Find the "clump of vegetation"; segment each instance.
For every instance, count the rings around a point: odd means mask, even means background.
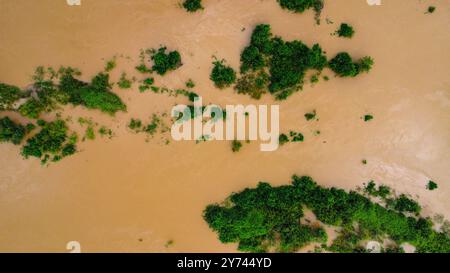
[[[75,105],[82,105],[89,109],[97,109],[101,111],[112,115],[119,111],[126,111],[126,106],[116,94],[110,91],[109,74],[99,73],[92,80],[90,84],[85,83],[76,79],[70,74],[63,75],[61,79],[59,89],[69,96],[69,102]]]
[[[315,17],[317,25],[318,24],[320,24],[320,15],[322,10],[324,6],[324,1],[322,0],[277,0],[283,9],[287,9],[293,12],[299,13],[303,13],[304,11],[312,8],[315,12],[316,13]]]
[[[23,104],[18,108],[18,112],[23,116],[28,118],[35,119],[39,118],[40,114],[47,109],[46,108],[46,107],[41,101],[31,97]]]
[[[215,204],[207,206],[203,216],[210,228],[217,232],[222,243],[238,243],[238,250],[252,252],[265,252],[273,249],[283,252],[296,252],[302,247],[316,242],[325,244],[327,240],[327,234],[324,229],[324,225],[342,227],[336,230],[338,236],[329,247],[325,245],[326,250],[334,252],[366,252],[363,243],[369,240],[374,240],[378,241],[388,239],[394,243],[389,249],[399,248],[402,243],[409,243],[416,247],[416,252],[450,253],[450,238],[446,233],[434,230],[432,221],[428,218],[407,216],[400,211],[385,207],[354,191],[347,192],[341,189],[321,187],[309,177],[300,177],[294,176],[292,184],[278,187],[273,187],[266,183],[261,183],[254,189],[246,189],[238,193],[232,194],[224,205]],[[303,208],[309,208],[321,223],[310,225],[303,224],[299,221],[304,217]]]
[[[112,59],[107,61],[105,65],[105,72],[107,72],[107,73],[112,71],[117,66],[116,59],[115,57],[113,58]]]
[[[20,88],[19,88],[15,86],[9,85],[2,83],[0,83],[0,110],[12,110],[14,103],[23,97],[23,93]]]
[[[306,120],[308,121],[316,119],[317,114],[316,111],[317,110],[313,110],[312,112],[307,113],[304,115]]]
[[[430,14],[434,13],[436,9],[437,8],[433,6],[429,6],[427,10],[427,13]]]
[[[342,23],[340,26],[340,27],[336,32],[336,34],[340,37],[348,38],[352,38],[353,37],[355,32],[352,26],[346,23]]]
[[[244,75],[238,79],[235,88],[237,93],[250,95],[253,99],[260,99],[262,95],[267,92],[267,86],[269,83],[269,75],[263,71],[260,71],[256,73],[249,73]]]
[[[16,145],[20,144],[24,138],[27,132],[27,127],[24,126],[13,121],[8,117],[5,117],[0,119],[0,142],[10,142]]]
[[[182,66],[181,56],[179,52],[177,51],[172,51],[168,53],[166,53],[167,48],[166,47],[162,47],[157,50],[151,50],[151,59],[154,63],[152,67],[152,70],[157,72],[160,75],[165,75],[168,71],[172,71],[175,70],[181,66]]]
[[[203,9],[203,7],[201,3],[201,0],[185,0],[183,3],[183,7],[189,12],[195,12],[199,10]]]
[[[432,191],[438,188],[437,182],[436,184],[434,181],[429,181],[429,183],[427,185],[427,189],[431,191]]]
[[[285,134],[280,134],[279,139],[279,145],[281,146],[289,142],[290,141],[288,136]]]
[[[310,47],[298,40],[290,41],[285,41],[279,37],[273,37],[270,25],[260,24],[255,27],[251,37],[250,45],[245,48],[241,54],[241,76],[235,88],[239,93],[248,94],[257,99],[267,91],[274,95],[276,99],[281,100],[286,99],[295,92],[302,89],[306,72],[311,69],[318,71],[310,79],[313,84],[318,82],[320,73],[326,66],[330,66],[339,76],[355,76],[362,72],[368,72],[371,68],[373,64],[373,60],[369,57],[365,57],[355,63],[348,53],[339,55],[329,63],[325,54],[320,45],[316,44]]]
[[[139,132],[141,129],[143,125],[142,126],[142,121],[139,119],[131,119],[128,125],[128,128],[135,132]]]
[[[191,79],[190,79],[185,83],[186,87],[191,89],[195,87],[195,84],[193,80]]]
[[[370,181],[364,189],[364,192],[368,194],[370,196],[383,198],[381,199],[386,200],[388,197],[392,192],[390,187],[383,185],[378,186],[378,189],[374,181]]]
[[[119,78],[118,84],[119,88],[123,89],[127,89],[131,88],[132,84],[132,82],[131,80],[127,78],[127,74],[124,71],[121,75],[120,80]]]
[[[368,163],[366,159],[364,159],[360,162],[364,165],[367,165]]]
[[[364,115],[363,120],[366,122],[368,122],[374,119],[373,115],[367,114],[368,115]]]
[[[158,130],[162,133],[166,132],[169,128],[167,126],[163,121],[163,118],[167,115],[165,114],[160,115],[154,114],[153,114],[151,118],[150,123],[146,124],[145,124],[139,119],[131,119],[128,125],[128,128],[135,133],[144,133],[151,137],[153,137],[158,131]]]
[[[210,77],[210,79],[214,82],[215,86],[221,89],[228,87],[234,83],[235,83],[236,79],[236,73],[232,67],[225,65],[225,60],[220,60],[222,61],[217,61],[213,62],[214,67],[213,68]]]
[[[292,142],[303,142],[304,140],[304,136],[302,133],[298,132],[290,131],[289,134],[289,136],[285,134],[280,134],[279,139],[279,145],[281,146],[287,143]]]
[[[352,58],[349,54],[345,52],[341,52],[334,57],[328,64],[331,69],[340,77],[355,77],[363,72],[369,72],[373,66],[374,62],[372,58],[367,56],[362,58],[357,62],[353,62]]]
[[[232,143],[232,151],[235,153],[239,152],[242,147],[242,143],[241,142],[237,140],[233,140]]]
[[[291,139],[291,142],[302,142],[304,141],[304,137],[302,133],[291,131],[289,135],[290,135]]]
[[[68,128],[66,124],[63,120],[58,120],[51,122],[47,122],[40,120],[37,124],[42,128],[36,135],[29,139],[22,149],[22,154],[25,158],[32,157],[40,158],[43,164],[47,163],[50,159],[55,162],[60,160],[75,153],[76,149],[75,143],[68,137]]]

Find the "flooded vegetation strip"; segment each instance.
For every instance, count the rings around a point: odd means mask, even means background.
[[[421,208],[419,204],[405,195],[393,196],[391,189],[385,186],[378,187],[372,182],[368,184],[362,193],[335,188],[326,188],[319,185],[311,178],[294,176],[290,185],[274,187],[267,183],[261,183],[255,188],[247,188],[240,192],[231,194],[222,204],[209,205],[204,212],[204,218],[211,229],[217,232],[221,243],[238,243],[238,250],[250,252],[295,252],[311,244],[316,244],[315,251],[340,252],[370,252],[364,245],[370,241],[380,242],[383,252],[404,252],[402,245],[408,243],[415,247],[416,252],[425,253],[450,253],[450,239],[448,231],[437,230],[432,220],[421,216]],[[317,221],[304,220],[304,209],[312,210]],[[337,236],[330,242],[325,227],[333,227]]]

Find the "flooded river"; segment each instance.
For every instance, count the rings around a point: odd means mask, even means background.
[[[221,244],[202,218],[202,212],[207,204],[221,201],[231,193],[264,181],[279,185],[288,183],[293,174],[311,176],[322,185],[353,189],[371,180],[391,186],[397,191],[411,194],[421,202],[427,215],[441,214],[450,220],[450,1],[383,0],[381,6],[369,6],[365,0],[326,0],[320,27],[315,25],[313,11],[293,14],[281,9],[275,0],[204,0],[204,11],[191,14],[180,8],[177,0],[81,0],[81,6],[68,6],[65,0],[0,0],[0,81],[22,87],[29,85],[35,67],[41,65],[58,67],[62,65],[78,67],[86,81],[104,68],[105,61],[117,55],[117,67],[111,74],[116,81],[123,70],[132,75],[141,48],[155,48],[162,44],[181,53],[184,66],[162,78],[156,77],[158,84],[181,89],[190,77],[196,82],[195,90],[207,104],[280,104],[281,131],[297,130],[305,134],[305,142],[286,145],[274,152],[260,152],[258,143],[245,144],[239,153],[232,153],[229,142],[222,141],[203,143],[173,141],[166,146],[159,136],[146,141],[144,136],[132,134],[125,128],[131,118],[147,118],[155,112],[168,112],[175,103],[186,103],[185,99],[151,93],[139,93],[136,83],[131,90],[112,89],[128,104],[128,113],[118,113],[115,117],[79,108],[67,107],[63,115],[90,117],[114,130],[115,138],[82,142],[79,153],[58,163],[43,167],[36,159],[23,160],[18,146],[0,144],[0,251],[67,252],[66,245],[69,241],[79,241],[84,252],[233,252],[237,246]],[[352,79],[335,78],[330,70],[323,71],[332,79],[305,88],[285,101],[277,103],[269,94],[259,101],[235,93],[232,89],[217,90],[209,79],[213,55],[225,59],[235,68],[239,68],[239,55],[248,42],[254,26],[260,23],[270,24],[274,34],[288,40],[299,39],[309,45],[320,43],[330,57],[344,50],[359,58],[368,55],[376,59],[372,72]],[[332,34],[342,21],[352,24],[356,31],[354,39],[340,39]],[[319,121],[307,122],[303,114],[316,109]],[[439,190],[425,190],[429,179],[438,182]],[[434,14],[423,14],[431,3],[437,7]],[[367,123],[360,118],[369,112],[375,119]],[[16,118],[17,114],[1,113]]]

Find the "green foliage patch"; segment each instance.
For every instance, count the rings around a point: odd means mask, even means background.
[[[186,11],[191,12],[195,12],[199,10],[203,9],[203,7],[201,1],[202,0],[185,0],[182,5],[186,10]]]
[[[48,160],[57,161],[61,160],[64,157],[71,155],[76,152],[76,147],[75,145],[68,136],[68,128],[66,124],[63,120],[58,120],[51,122],[47,122],[40,120],[39,123],[41,130],[34,136],[28,140],[22,149],[22,154],[25,158],[34,157],[39,158],[44,165]]]
[[[235,83],[236,79],[236,73],[232,67],[226,65],[224,60],[220,60],[222,61],[214,61],[213,64],[213,68],[211,72],[210,79],[214,82],[215,86],[221,89],[228,87],[234,83]]]
[[[5,117],[0,119],[0,142],[10,142],[16,145],[20,144],[24,138],[27,132],[27,128],[24,126],[11,120],[9,117]]]
[[[325,188],[319,185],[309,177],[294,177],[291,185],[273,187],[266,183],[260,183],[257,187],[252,189],[248,188],[240,192],[232,194],[223,205],[213,204],[206,207],[203,216],[210,228],[218,233],[220,241],[224,243],[238,243],[238,249],[242,251],[255,252],[264,252],[274,250],[288,252],[294,252],[305,246],[315,242],[326,243],[327,237],[323,225],[330,225],[342,228],[336,230],[338,236],[331,245],[325,247],[328,251],[339,252],[365,252],[363,241],[390,239],[395,243],[392,250],[401,244],[407,242],[415,246],[417,252],[433,252],[446,253],[450,252],[450,237],[443,232],[435,231],[431,220],[420,216],[414,217],[408,216],[403,213],[405,207],[411,210],[411,203],[402,201],[401,207],[387,208],[354,191],[347,192],[341,189],[333,188]],[[310,209],[323,226],[311,226],[300,223],[300,219],[304,216],[303,208]]]

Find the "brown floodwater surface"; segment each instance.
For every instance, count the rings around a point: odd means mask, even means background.
[[[186,98],[138,92],[136,83],[131,90],[113,89],[128,104],[128,113],[118,113],[115,117],[79,108],[65,107],[64,116],[89,117],[114,129],[115,138],[82,142],[76,155],[45,167],[35,159],[24,160],[20,155],[20,147],[7,144],[0,144],[0,251],[67,252],[66,245],[69,241],[79,241],[84,252],[224,252],[235,251],[236,245],[222,245],[201,217],[206,204],[220,202],[232,192],[255,186],[260,180],[279,185],[288,183],[292,174],[311,176],[322,185],[353,189],[371,180],[391,186],[397,191],[411,194],[421,202],[427,215],[441,214],[450,220],[450,1],[383,0],[381,6],[369,6],[365,0],[326,0],[320,27],[315,25],[313,11],[293,14],[281,9],[275,0],[205,0],[203,11],[191,14],[178,7],[178,0],[82,0],[82,6],[68,6],[65,0],[0,0],[0,81],[24,87],[29,84],[35,67],[41,65],[57,67],[61,65],[79,67],[85,81],[104,68],[105,61],[117,55],[117,67],[110,76],[116,81],[123,70],[132,75],[141,48],[156,48],[161,44],[181,53],[184,66],[162,78],[156,77],[157,84],[180,89],[190,77],[196,82],[195,90],[207,104],[280,104],[281,131],[295,130],[305,134],[305,142],[286,145],[271,153],[259,152],[259,143],[245,144],[239,153],[231,153],[230,142],[175,142],[165,145],[158,135],[146,142],[144,136],[132,134],[125,127],[131,117],[147,118],[154,112],[168,112],[175,103],[186,103]],[[259,101],[235,94],[232,89],[217,90],[209,79],[212,57],[225,58],[233,67],[238,68],[240,52],[248,42],[253,27],[260,23],[270,23],[274,34],[287,39],[300,39],[309,45],[320,43],[330,57],[344,49],[356,57],[372,56],[376,63],[372,72],[350,79],[335,78],[328,69],[322,74],[330,76],[330,82],[321,81],[313,87],[308,84],[286,101],[276,102],[268,95]],[[341,39],[332,35],[341,22],[351,23],[357,32],[353,39]],[[320,120],[307,122],[303,115],[315,109]],[[438,182],[439,190],[425,190],[429,179]],[[372,113],[374,120],[365,124],[360,117]],[[429,5],[437,6],[434,14],[424,14]],[[1,116],[19,116],[3,112]],[[335,23],[326,23],[326,17]]]

